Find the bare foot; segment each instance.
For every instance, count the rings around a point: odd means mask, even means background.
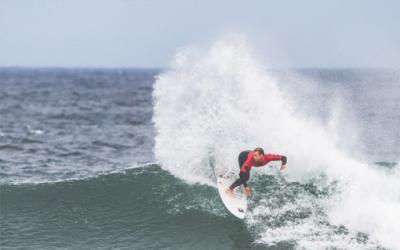
[[[245,195],[250,196],[252,193],[252,191],[250,187],[248,186],[249,187],[245,187],[243,191]]]
[[[225,191],[225,193],[230,195],[234,195],[233,189],[232,191],[230,188],[227,188]]]

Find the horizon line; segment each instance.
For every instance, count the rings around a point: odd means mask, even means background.
[[[150,66],[4,66],[0,65],[0,70],[9,69],[34,70],[53,70],[51,69],[58,70],[56,69],[63,70],[168,70],[172,67]],[[340,70],[347,69],[362,70],[369,69],[396,70],[400,70],[400,67],[374,66],[304,66],[300,67],[265,67],[266,70],[310,70],[314,69],[331,70]]]

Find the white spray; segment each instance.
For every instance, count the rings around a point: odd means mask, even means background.
[[[221,165],[228,166],[233,170],[237,170],[237,154],[242,150],[262,146],[266,151],[287,155],[289,160],[287,172],[289,179],[302,181],[323,174],[331,180],[337,180],[341,188],[340,193],[322,204],[332,225],[343,225],[350,230],[369,234],[372,239],[385,247],[400,249],[400,176],[398,172],[387,173],[352,159],[337,147],[337,135],[332,127],[323,124],[315,118],[300,112],[291,100],[290,93],[283,92],[278,84],[256,59],[246,42],[236,41],[218,41],[204,54],[189,49],[179,52],[170,68],[159,76],[154,87],[154,120],[156,131],[155,153],[163,168],[190,183],[198,182],[203,184],[214,185],[214,167]],[[316,243],[325,240],[312,238],[297,231],[315,229],[315,224],[287,228],[280,234],[282,239],[293,239],[306,248],[314,248],[332,246],[345,247],[347,239],[330,239],[328,244]],[[264,234],[260,234],[260,240],[269,243],[270,229],[266,228]],[[322,227],[320,234],[324,234]]]

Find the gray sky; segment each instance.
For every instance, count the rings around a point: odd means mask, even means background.
[[[0,0],[0,66],[62,66],[73,67],[82,66],[105,67],[165,67],[179,48],[192,45],[206,46],[211,44],[226,33],[237,33],[245,36],[257,53],[273,67],[281,68],[304,67],[391,67],[400,68],[400,1],[377,1],[332,0],[298,1],[280,0],[273,1],[263,0],[231,0],[227,1],[199,0],[77,0]]]

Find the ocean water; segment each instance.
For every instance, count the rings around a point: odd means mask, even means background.
[[[48,69],[2,68],[0,74],[0,249],[58,249],[400,249],[400,125],[400,69],[323,69],[281,70],[271,69],[244,44],[220,42],[205,51],[181,50],[167,69]],[[278,162],[252,171],[250,183],[255,193],[249,199],[249,211],[244,221],[236,219],[225,210],[215,186],[214,170],[222,166],[237,172],[237,155],[241,150],[262,146],[267,151],[288,156],[287,172],[280,174]]]

